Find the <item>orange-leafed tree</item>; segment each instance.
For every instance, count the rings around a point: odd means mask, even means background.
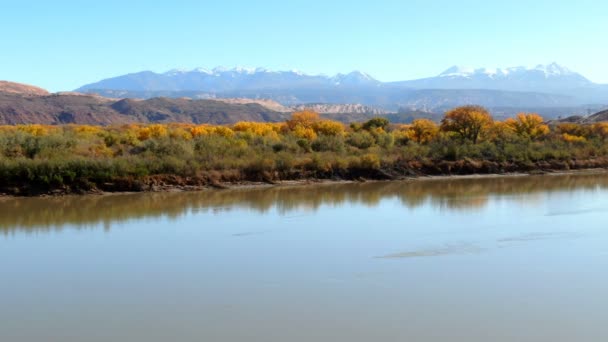
[[[304,111],[299,111],[292,114],[291,118],[286,122],[289,129],[291,130],[295,130],[295,128],[299,126],[299,127],[312,129],[315,123],[320,120],[319,114],[313,111],[309,110],[302,110]]]
[[[428,119],[415,119],[412,123],[408,128],[408,135],[410,139],[418,143],[423,144],[428,143],[436,137],[439,132],[439,126],[434,122]]]
[[[190,128],[190,134],[194,137],[198,137],[211,134],[211,127],[208,125],[198,125]]]
[[[442,121],[441,128],[443,131],[456,133],[463,141],[468,140],[476,144],[484,133],[492,126],[493,120],[488,110],[480,106],[462,106],[448,111]]]
[[[319,120],[313,124],[314,131],[319,134],[330,136],[340,136],[344,134],[345,130],[345,126],[341,122],[330,120]]]
[[[141,128],[138,132],[138,139],[142,141],[147,140],[151,138],[157,138],[167,136],[168,131],[165,125],[159,124],[154,124]]]
[[[573,123],[567,122],[565,123],[561,123],[556,126],[556,131],[561,134],[566,134],[578,136],[584,136],[588,134],[588,127],[582,125],[577,123]]]
[[[526,137],[532,139],[537,139],[548,134],[550,130],[548,125],[544,124],[544,119],[540,115],[533,113],[520,113],[514,118],[510,118],[505,121],[506,126],[512,131],[518,135],[522,137]]]
[[[276,124],[272,123],[246,122],[238,122],[232,127],[235,132],[243,132],[251,134],[257,136],[268,137],[277,140],[279,139],[280,126]]]
[[[293,129],[293,134],[297,137],[302,139],[311,140],[311,141],[317,138],[317,135],[313,129],[311,128],[306,127],[302,126],[296,126],[294,130]]]

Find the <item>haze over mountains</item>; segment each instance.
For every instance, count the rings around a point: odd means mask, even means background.
[[[237,97],[271,99],[288,106],[312,103],[347,104],[360,104],[377,107],[384,110],[395,111],[401,108],[415,110],[440,111],[446,108],[473,103],[491,107],[541,108],[574,107],[608,103],[608,86],[593,83],[585,77],[558,64],[554,63],[530,68],[516,67],[500,69],[473,69],[454,66],[434,77],[400,82],[381,82],[366,73],[355,71],[351,73],[332,76],[306,74],[298,71],[273,71],[261,68],[254,69],[240,68],[228,69],[224,68],[184,70],[173,70],[163,73],[147,71],[115,77],[80,87],[77,91],[113,97],[132,97],[147,98],[159,96],[202,98],[232,98]]]

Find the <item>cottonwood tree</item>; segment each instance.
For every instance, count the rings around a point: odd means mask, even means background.
[[[441,129],[446,132],[455,132],[463,141],[468,140],[476,144],[484,132],[491,127],[493,120],[488,110],[480,106],[462,106],[451,110],[446,113],[444,118],[441,123]]]
[[[514,118],[510,118],[505,121],[506,126],[512,131],[518,135],[522,137],[526,137],[534,140],[546,135],[550,132],[549,127],[544,123],[544,119],[539,115],[534,113],[520,113]]]
[[[423,144],[428,143],[436,137],[439,132],[439,128],[436,123],[428,119],[415,119],[409,127],[408,136],[414,141]]]
[[[309,110],[302,110],[304,111],[299,111],[292,114],[291,118],[286,122],[287,126],[290,130],[295,130],[298,126],[303,128],[312,129],[315,123],[321,120],[319,114],[313,111]]]

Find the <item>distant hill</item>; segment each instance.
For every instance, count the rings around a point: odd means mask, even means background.
[[[570,107],[591,104],[608,104],[608,86],[596,84],[577,73],[555,63],[547,65],[540,65],[532,68],[518,67],[499,69],[475,69],[452,67],[437,76],[416,80],[396,82],[380,82],[369,75],[359,71],[332,76],[311,75],[296,71],[272,71],[265,69],[227,68],[183,70],[173,70],[163,73],[147,71],[115,77],[83,86],[78,91],[113,97],[147,98],[160,96],[173,97],[187,97],[200,99],[221,98],[245,98],[273,100],[285,106],[293,106],[314,103],[333,104],[356,103],[395,112],[400,106],[414,110],[435,111],[446,106],[466,104],[477,104],[489,107],[499,106],[524,107]]]
[[[37,87],[29,85],[19,83],[4,81],[0,81],[0,92],[5,93],[18,94],[26,96],[38,96],[49,95],[49,92],[44,89]]]
[[[596,122],[608,122],[608,110],[594,114],[588,118],[589,120],[587,121]]]
[[[0,92],[0,124],[66,124],[70,123],[104,125],[140,122],[144,123],[157,122],[170,122],[224,124],[234,123],[238,121],[264,121],[273,122],[286,120],[288,114],[274,111],[255,103],[243,104],[234,104],[211,100],[199,100],[160,98],[156,98],[145,100],[125,99],[119,100],[109,99],[98,96],[75,94],[51,94],[39,96],[18,94],[11,92]]]
[[[135,123],[165,123],[169,122],[223,124],[229,124],[241,121],[272,122],[284,121],[289,118],[291,112],[305,108],[289,108],[278,105],[281,112],[269,109],[277,106],[275,102],[243,99],[197,100],[178,98],[124,99],[114,99],[93,95],[74,93],[51,94],[39,96],[0,92],[0,125],[27,124],[81,124],[104,125]],[[356,121],[364,121],[376,116],[382,116],[395,123],[408,123],[417,118],[426,117],[438,121],[442,114],[404,110],[402,113],[388,113],[360,105],[326,105],[318,104],[313,106],[313,110],[326,109],[321,113],[323,117],[348,123]]]
[[[442,120],[444,113],[435,113],[420,111],[404,110],[397,113],[388,113],[371,115],[364,113],[327,113],[321,114],[321,117],[346,123],[359,122],[363,122],[368,120],[373,117],[382,117],[388,119],[390,123],[397,124],[408,124],[413,122],[414,120],[423,118],[425,119],[429,119],[438,123]]]
[[[311,110],[321,114],[346,114],[344,113],[356,114],[377,115],[388,114],[388,111],[381,109],[368,106],[360,104],[316,104],[309,104],[297,105],[291,108],[295,110]]]
[[[222,124],[227,124],[242,121],[276,122],[285,120],[289,115],[270,110],[256,103],[240,104],[233,104],[220,101],[210,100],[198,100],[163,98],[153,98],[146,100],[123,99],[112,104],[111,108],[123,115],[134,117],[140,122],[183,122],[201,124],[201,123]]]
[[[258,104],[268,109],[278,112],[286,113],[293,112],[293,109],[282,105],[276,101],[260,99],[235,98],[216,98],[212,100],[214,100],[230,104]]]
[[[579,123],[583,124],[588,123],[588,124],[602,122],[608,122],[608,110],[604,110],[589,116],[579,115],[570,116],[559,120],[556,122],[562,122]]]

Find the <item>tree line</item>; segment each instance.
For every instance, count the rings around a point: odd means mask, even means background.
[[[294,113],[288,121],[279,123],[244,122],[223,126],[172,123],[164,124],[134,124],[111,126],[65,125],[58,126],[34,125],[0,126],[0,192],[17,193],[33,190],[110,188],[121,181],[133,188],[143,182],[180,182],[188,184],[205,184],[217,182],[264,181],[311,178],[353,179],[366,178],[387,178],[412,175],[487,172],[502,172],[539,169],[602,166],[608,156],[608,123],[585,124],[567,123],[547,123],[539,114],[522,113],[503,121],[495,121],[487,109],[477,106],[464,106],[449,110],[439,124],[427,119],[418,119],[409,124],[392,124],[385,118],[372,118],[367,121],[348,125],[320,117],[317,113],[307,110]]]

